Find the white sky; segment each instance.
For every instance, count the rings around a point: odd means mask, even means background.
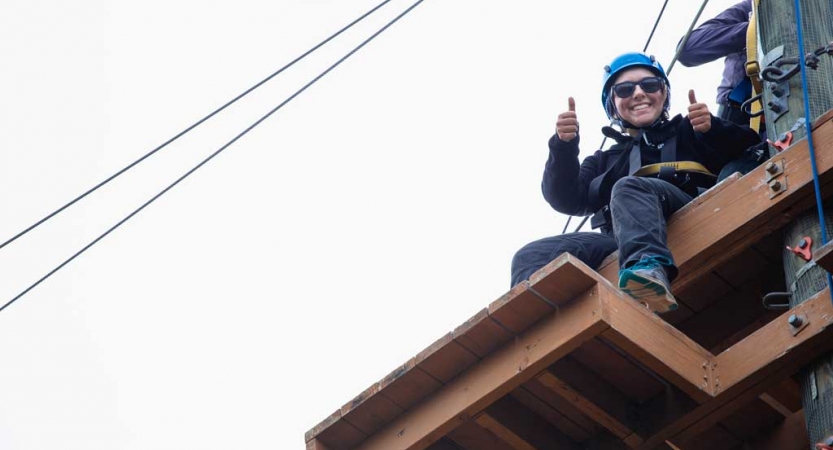
[[[301,449],[306,430],[508,290],[511,256],[524,243],[561,232],[565,218],[551,210],[540,194],[540,178],[555,120],[570,94],[576,98],[585,154],[597,148],[605,118],[599,101],[602,67],[617,53],[642,49],[663,0],[620,2],[605,0],[563,1],[429,0],[187,180],[0,314],[0,449]],[[163,142],[377,4],[381,0],[87,1],[30,0],[5,2],[0,17],[0,191],[0,241],[4,241]],[[394,0],[375,17],[223,114],[53,220],[0,251],[0,301],[7,302],[253,122],[413,2]],[[671,0],[649,51],[668,67],[675,46],[700,6],[698,1]],[[693,69],[676,66],[672,71],[673,112],[684,111],[687,88],[694,87],[700,100],[713,102],[722,63]],[[710,1],[701,22],[736,1]]]

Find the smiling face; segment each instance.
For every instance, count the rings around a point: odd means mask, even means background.
[[[613,94],[617,117],[637,127],[645,127],[650,125],[662,115],[667,96],[667,90],[665,87],[654,93],[647,93],[643,91],[641,87],[637,85],[632,96],[625,98],[621,98]],[[625,82],[638,82],[645,78],[657,76],[652,72],[646,68],[638,67],[623,72],[616,79],[613,85]]]

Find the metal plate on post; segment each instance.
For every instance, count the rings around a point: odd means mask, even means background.
[[[808,326],[810,321],[808,317],[804,314],[792,314],[788,319],[788,325],[790,329],[792,335],[795,336]]]
[[[772,199],[779,195],[787,190],[787,177],[782,177],[784,178],[774,179],[768,182],[769,190],[769,198]]]
[[[767,183],[780,175],[784,173],[784,160],[782,159],[780,160],[774,160],[767,163],[765,167],[765,179]]]

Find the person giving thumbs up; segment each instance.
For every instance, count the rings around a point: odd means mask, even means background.
[[[578,136],[579,125],[575,109],[575,101],[573,97],[568,97],[568,111],[559,114],[556,125],[556,132],[559,139],[565,142],[570,142]]]

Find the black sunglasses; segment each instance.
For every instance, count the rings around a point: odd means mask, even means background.
[[[636,86],[639,85],[642,90],[646,93],[654,93],[660,91],[664,84],[662,78],[658,77],[647,77],[637,82],[623,82],[612,86],[612,90],[615,95],[620,98],[626,98],[630,97],[634,94]]]

